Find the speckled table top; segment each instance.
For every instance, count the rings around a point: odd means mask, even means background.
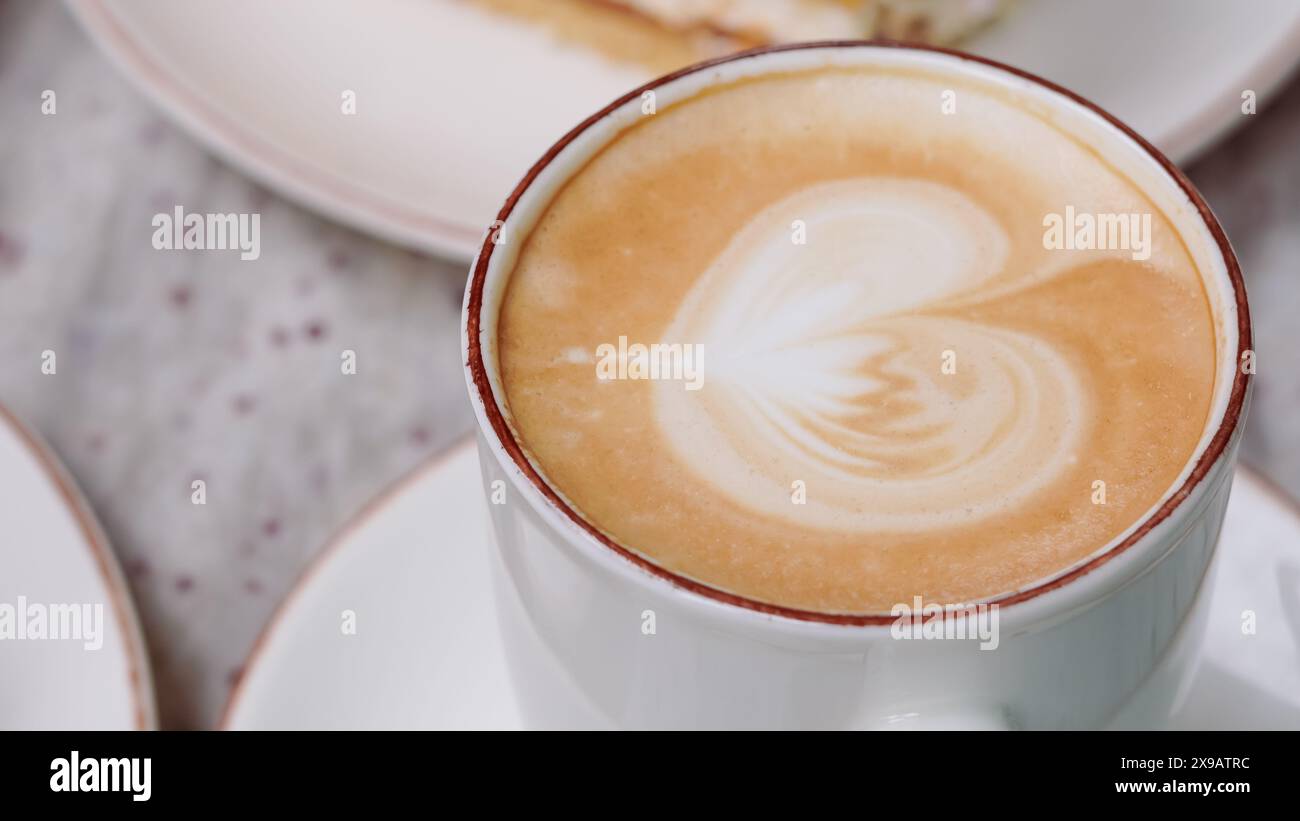
[[[98,513],[124,565],[145,625],[164,727],[211,727],[257,633],[304,565],[335,529],[389,482],[471,431],[458,354],[458,318],[466,266],[411,253],[330,223],[257,186],[211,156],[166,120],[114,70],[75,25],[61,4],[31,0],[0,1],[0,399],[51,441]],[[1223,221],[1245,267],[1255,316],[1259,369],[1243,457],[1300,496],[1300,98],[1300,83],[1293,83],[1241,130],[1190,168],[1191,175]],[[224,252],[159,253],[150,246],[149,219],[178,202],[197,212],[260,211],[264,239],[259,260],[237,263]],[[61,112],[54,119],[38,113],[41,89],[61,88]],[[41,351],[59,351],[57,376],[40,374]],[[357,374],[341,374],[340,350],[357,351]],[[206,481],[207,505],[190,504],[191,481]]]

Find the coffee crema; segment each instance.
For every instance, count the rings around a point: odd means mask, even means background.
[[[1021,589],[1093,555],[1141,519],[1168,492],[1193,455],[1207,422],[1215,379],[1215,326],[1202,277],[1178,232],[1142,189],[1056,123],[1051,111],[974,77],[868,66],[807,69],[741,79],[666,107],[623,130],[558,190],[519,249],[500,308],[497,354],[508,420],[546,481],[598,530],[662,567],[727,592],[772,604],[827,613],[882,613],[901,601],[970,602]],[[697,347],[703,367],[698,391],[674,379],[600,378],[596,350],[621,340]],[[1073,214],[1150,215],[1149,256],[1081,243],[1070,251],[1044,246],[1045,220],[1070,208]]]

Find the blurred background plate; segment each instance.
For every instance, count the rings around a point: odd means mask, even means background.
[[[561,44],[539,27],[453,0],[68,0],[86,29],[107,53],[172,116],[218,153],[256,178],[321,213],[389,240],[466,261],[471,255],[512,186],[551,143],[587,115],[651,76],[648,70]],[[1300,4],[1290,0],[1255,0],[1247,6],[1212,0],[1021,0],[1008,17],[958,47],[1024,68],[1070,88],[1117,115],[1182,163],[1242,121],[1241,94],[1250,89],[1262,99],[1284,78],[1300,55]],[[340,113],[344,90],[356,92],[357,116]]]
[[[115,560],[92,513],[51,452],[0,405],[0,571],[0,603],[18,609],[21,597],[28,605],[102,605],[102,646],[88,650],[82,640],[0,639],[0,730],[151,729],[156,725],[152,684],[135,610]]]

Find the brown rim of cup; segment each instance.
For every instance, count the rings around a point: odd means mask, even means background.
[[[767,53],[798,50],[860,48],[904,49],[942,54],[991,67],[1039,85],[1095,113],[1132,140],[1164,169],[1196,208],[1223,256],[1236,305],[1238,338],[1237,363],[1251,346],[1251,329],[1241,268],[1219,222],[1194,186],[1168,158],[1121,121],[1088,100],[1043,78],[998,62],[951,49],[885,40],[823,41],[762,47],[688,66],[631,90],[580,123],[552,146],[529,170],[502,206],[495,224],[502,225],[540,173],[578,136],[616,110],[650,90],[705,69]],[[486,275],[495,247],[489,231],[472,269],[466,308],[467,364],[493,432],[520,471],[543,497],[595,540],[633,564],[681,588],[722,603],[795,620],[852,626],[887,625],[896,620],[891,615],[827,613],[782,606],[730,593],[666,569],[609,538],[588,522],[551,488],[526,457],[502,413],[489,380],[480,345],[481,316]],[[1249,376],[1237,366],[1228,405],[1216,431],[1183,484],[1123,542],[1058,576],[1052,577],[1026,589],[983,601],[1003,607],[1027,601],[1076,580],[1129,550],[1147,533],[1171,515],[1206,476],[1225,449],[1239,424],[1243,409]]]

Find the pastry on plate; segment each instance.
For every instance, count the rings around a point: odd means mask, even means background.
[[[942,45],[952,44],[1003,15],[1014,0],[544,0],[470,0],[479,6],[540,23],[564,40],[594,48],[615,59],[637,62],[664,71],[706,58],[769,44],[812,40],[885,38]]]

